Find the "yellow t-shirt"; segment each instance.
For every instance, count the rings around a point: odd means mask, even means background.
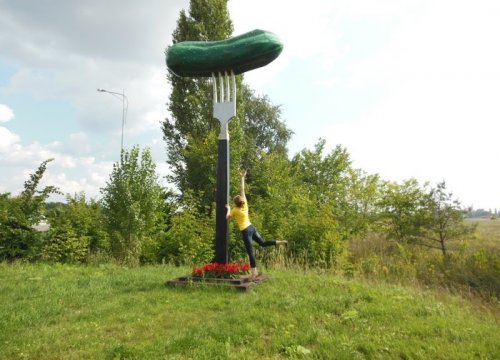
[[[235,219],[238,225],[240,231],[244,231],[247,227],[251,225],[249,218],[248,211],[248,206],[246,202],[245,203],[242,208],[236,207],[236,206],[231,209],[230,216]]]

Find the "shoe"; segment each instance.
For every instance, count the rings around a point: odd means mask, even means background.
[[[280,243],[280,245],[285,246],[283,247],[288,248],[288,241],[286,240],[281,240]]]

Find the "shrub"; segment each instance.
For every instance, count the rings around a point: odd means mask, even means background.
[[[417,276],[420,282],[429,285],[437,285],[456,290],[469,290],[486,297],[500,297],[500,253],[493,251],[479,250],[473,253],[469,254],[462,252],[450,254],[444,258],[436,255],[427,257],[426,262],[421,264],[418,269]]]
[[[177,211],[173,213],[170,219],[170,228],[165,235],[164,241],[160,246],[159,254],[164,261],[173,263],[177,265],[192,265],[212,262],[214,254],[215,222],[212,216],[208,216],[200,212],[198,208],[199,204],[198,197],[191,194],[186,194],[183,199],[179,202]]]
[[[69,223],[58,226],[58,227],[49,231],[49,236],[43,247],[42,252],[41,259],[49,262],[70,263],[84,263],[87,259],[88,251],[88,247],[90,239],[88,236],[78,236]]]

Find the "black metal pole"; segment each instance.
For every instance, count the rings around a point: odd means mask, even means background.
[[[218,144],[218,155],[217,178],[216,203],[216,228],[215,251],[215,262],[223,264],[227,264],[229,261],[228,247],[229,233],[229,226],[226,217],[227,210],[225,206],[228,204],[229,196],[229,139],[219,139]]]

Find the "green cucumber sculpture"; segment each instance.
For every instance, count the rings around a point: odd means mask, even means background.
[[[213,86],[213,116],[220,121],[220,130],[218,146],[217,186],[216,205],[216,219],[215,262],[224,264],[229,262],[228,250],[229,230],[225,207],[229,199],[229,146],[228,123],[230,119],[236,115],[236,86],[235,75],[267,65],[278,57],[283,49],[283,45],[274,33],[257,29],[235,37],[219,41],[186,41],[177,43],[166,50],[166,65],[176,75],[182,77],[211,77]]]
[[[166,60],[167,66],[174,74],[184,77],[209,77],[213,74],[228,72],[232,71],[235,75],[267,65],[279,56],[283,48],[282,44],[279,40],[276,35],[270,32],[257,29],[235,37],[219,41],[186,41],[178,43],[169,48],[166,53]]]

